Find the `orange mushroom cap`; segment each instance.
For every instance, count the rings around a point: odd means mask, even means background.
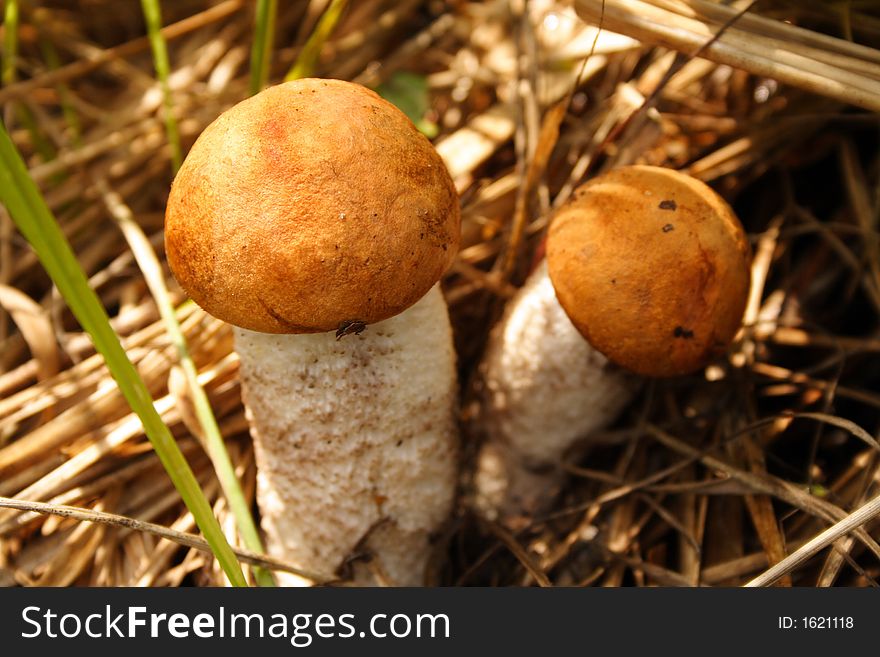
[[[549,273],[559,301],[575,326],[595,348],[615,363],[640,374],[661,377],[685,374],[699,369],[728,347],[741,325],[750,283],[750,247],[741,224],[728,204],[704,183],[674,170],[648,166],[631,166],[612,170],[585,183],[555,215],[548,234],[547,255]]]
[[[418,301],[442,276],[457,252],[460,228],[459,201],[450,176],[435,149],[400,110],[361,85],[335,80],[304,79],[271,87],[229,109],[208,126],[195,143],[173,183],[166,211],[166,248],[169,265],[184,290],[210,314],[240,327],[270,333],[309,333],[335,330],[349,323],[373,323],[392,317]]]

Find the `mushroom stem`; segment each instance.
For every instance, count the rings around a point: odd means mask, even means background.
[[[475,482],[477,507],[491,517],[511,518],[523,514],[535,514],[551,502],[563,478],[559,463],[567,450],[577,441],[610,424],[633,398],[640,385],[640,378],[612,364],[583,338],[558,302],[547,269],[546,261],[542,261],[508,305],[504,316],[492,332],[482,366],[485,399],[481,422],[487,440],[478,458]]]
[[[243,394],[251,423],[258,467],[257,494],[269,553],[309,570],[350,575],[356,584],[422,585],[433,536],[447,519],[453,501],[457,459],[457,401],[455,357],[447,308],[437,284],[421,300],[397,316],[368,326],[363,333],[337,337],[333,332],[295,335],[268,334],[235,327],[236,348],[240,357]],[[287,585],[309,584],[294,575],[283,574],[280,583]]]

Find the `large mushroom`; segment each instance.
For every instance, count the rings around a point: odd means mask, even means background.
[[[674,170],[648,166],[630,166],[614,169],[583,184],[553,218],[546,241],[546,257],[512,301],[491,336],[482,367],[485,394],[482,424],[488,440],[480,456],[476,476],[477,502],[485,512],[510,519],[540,511],[548,503],[561,479],[560,460],[573,443],[610,424],[634,397],[642,377],[668,377],[695,372],[726,349],[740,328],[750,281],[750,249],[744,230],[729,205],[704,183]]]
[[[306,79],[271,87],[227,110],[200,135],[174,181],[166,210],[166,249],[171,269],[185,291],[209,313],[234,325],[244,395],[255,443],[258,471],[257,499],[269,552],[311,571],[340,574],[359,584],[422,585],[433,538],[450,512],[456,477],[457,448],[455,359],[447,310],[437,283],[457,252],[461,217],[455,188],[439,156],[401,111],[366,88],[343,81]],[[298,577],[283,576],[283,584],[304,584]]]

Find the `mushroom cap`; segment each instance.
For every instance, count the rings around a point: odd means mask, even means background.
[[[173,183],[166,210],[165,237],[169,266],[184,290],[207,312],[238,327],[269,333],[311,333],[335,330],[352,323],[374,323],[396,315],[419,300],[443,275],[457,252],[460,229],[459,199],[445,165],[430,143],[399,109],[363,86],[338,80],[302,79],[269,88],[222,113],[197,139]]]
[[[554,217],[547,239],[547,266],[560,304],[583,336],[610,360],[641,375],[661,377],[694,372],[728,347],[741,325],[750,283],[750,248],[741,224],[727,203],[704,183],[674,170],[648,166],[630,166],[613,170],[584,183]]]

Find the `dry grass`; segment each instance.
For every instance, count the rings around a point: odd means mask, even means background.
[[[880,11],[868,2],[759,2],[748,14],[705,0],[615,0],[468,2],[366,0],[351,4],[317,60],[317,74],[377,85],[401,69],[427,76],[438,145],[463,198],[463,246],[444,283],[456,333],[463,396],[464,462],[460,501],[438,556],[431,582],[461,585],[741,585],[806,544],[804,557],[775,575],[783,586],[876,586],[880,575],[880,530],[876,510],[851,514],[880,493],[880,240],[880,87]],[[561,466],[570,473],[569,483],[549,514],[506,529],[477,516],[469,507],[469,470],[479,439],[470,429],[479,396],[478,362],[488,331],[534,261],[548,217],[581,180],[607,168],[633,161],[682,168],[712,184],[734,203],[754,241],[753,289],[743,330],[727,357],[692,377],[652,382],[612,429],[584,440]],[[31,251],[2,214],[0,223],[0,496],[86,510],[54,516],[34,504],[0,509],[0,584],[139,585],[222,584],[224,577],[202,546],[179,538],[195,526],[88,339],[71,319]],[[161,86],[155,81],[139,2],[54,0],[22,7],[18,81],[0,90],[6,123],[57,217],[206,492],[233,545],[241,544],[206,455],[172,345],[141,273],[105,201],[110,189],[161,252],[163,211],[170,183],[170,153],[163,127]],[[171,65],[170,88],[184,149],[218,113],[246,96],[253,16],[250,2],[187,0],[163,5]],[[189,303],[177,313],[248,497],[253,495],[254,465],[238,387],[237,365],[228,328]],[[327,1],[280,4],[269,80],[278,82],[290,68]],[[58,157],[44,162],[13,108],[27,106]],[[630,37],[597,31],[579,21],[568,6]],[[161,540],[145,522],[163,525],[182,543]],[[852,533],[830,532],[816,548],[808,542],[837,522]],[[48,68],[44,43],[57,48],[61,67]],[[185,301],[165,269],[175,302]],[[141,522],[115,524],[110,513]]]

